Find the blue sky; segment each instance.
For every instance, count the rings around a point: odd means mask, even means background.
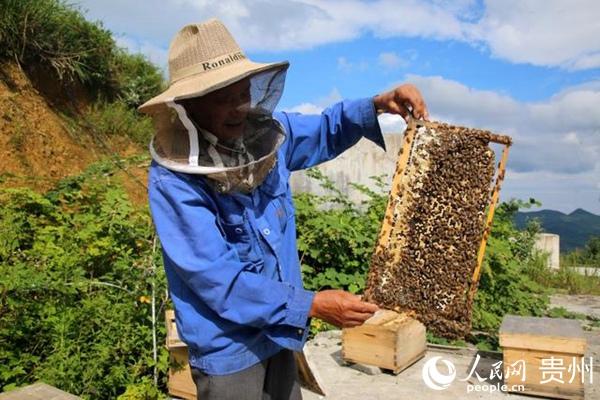
[[[494,91],[524,102],[542,101],[565,88],[600,78],[600,69],[566,72],[559,67],[537,66],[513,63],[491,57],[488,51],[475,48],[467,44],[454,41],[437,41],[429,39],[399,38],[382,39],[369,34],[355,40],[329,44],[306,50],[282,51],[274,53],[259,52],[248,52],[252,58],[265,61],[290,60],[291,66],[288,75],[286,91],[281,102],[282,107],[290,107],[309,100],[326,96],[334,87],[347,97],[359,97],[375,93],[388,88],[407,74],[426,76],[435,75],[460,82],[471,88]]]
[[[568,212],[580,207],[600,215],[600,2],[593,0],[521,0],[457,1],[325,0],[148,0],[143,3],[131,0],[80,0],[80,5],[90,20],[99,20],[117,36],[119,45],[144,54],[166,69],[169,41],[184,24],[217,17],[224,21],[247,54],[256,61],[289,60],[291,64],[280,108],[305,112],[318,112],[328,105],[343,98],[371,96],[402,82],[413,82],[423,92],[433,119],[488,129],[513,136],[515,143],[512,150],[502,197],[533,198],[541,200],[543,207]],[[404,127],[399,118],[384,116],[379,120],[385,132],[402,132]]]

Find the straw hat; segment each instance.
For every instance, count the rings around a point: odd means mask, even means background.
[[[205,22],[187,25],[178,32],[171,44],[169,50],[169,87],[164,92],[148,101],[139,107],[140,112],[151,113],[160,110],[165,103],[175,100],[201,96],[229,85],[254,74],[273,69],[285,69],[289,66],[289,62],[269,63],[258,63],[250,61],[243,52],[223,23],[216,19],[211,19]]]

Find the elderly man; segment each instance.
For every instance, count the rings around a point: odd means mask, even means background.
[[[307,337],[310,318],[319,318],[340,327],[360,325],[378,309],[376,305],[361,301],[359,297],[340,290],[326,290],[316,293],[303,289],[296,244],[294,206],[288,181],[291,171],[304,169],[334,158],[364,137],[384,148],[384,143],[376,116],[378,111],[427,118],[426,107],[417,89],[410,85],[402,85],[391,91],[374,97],[340,102],[327,109],[320,115],[303,115],[273,111],[282,93],[288,62],[262,64],[249,61],[223,24],[214,20],[186,26],[174,38],[169,51],[170,86],[166,91],[141,106],[140,110],[152,116],[157,130],[150,147],[153,160],[149,173],[149,200],[153,218],[163,249],[164,264],[175,309],[179,334],[189,349],[189,360],[200,399],[301,399],[292,351],[301,351]]]

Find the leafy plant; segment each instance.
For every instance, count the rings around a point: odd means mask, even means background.
[[[42,195],[27,189],[0,189],[0,344],[0,388],[6,390],[40,380],[86,398],[115,398],[130,386],[151,377],[156,367],[163,388],[167,363],[167,351],[160,347],[158,360],[153,360],[151,308],[145,298],[149,297],[154,284],[157,293],[164,293],[166,284],[159,257],[152,250],[154,238],[147,211],[136,209],[131,205],[118,181],[114,179],[112,166],[105,164],[91,166],[84,174],[60,182],[54,190]],[[162,318],[158,318],[157,329],[159,343],[164,341],[165,330]],[[159,309],[165,306],[166,299],[159,297]]]
[[[110,33],[98,24],[90,23],[76,10],[69,7],[65,2],[56,0],[4,0],[0,11],[0,53],[3,57],[17,60],[20,64],[41,63],[52,68],[60,79],[76,79],[92,84],[101,83],[109,75],[110,65],[114,43]]]
[[[524,231],[518,231],[513,222],[515,213],[526,204],[518,201],[511,201],[499,205],[495,213],[491,234],[488,240],[485,257],[482,266],[481,276],[473,310],[473,329],[490,332],[495,332],[499,327],[504,315],[509,314],[533,316],[541,316],[547,307],[548,301],[548,290],[531,278],[532,265],[540,265],[540,256],[533,251],[533,245],[536,235],[539,231],[539,226],[531,223]]]
[[[130,108],[134,109],[159,93],[163,90],[164,80],[161,71],[151,63],[142,54],[130,54],[126,51],[118,48],[115,52],[115,58],[113,71],[119,90],[118,96],[120,100]]]
[[[387,203],[387,195],[381,190],[384,186],[381,177],[375,179],[380,190],[376,192],[363,186],[353,185],[354,189],[360,191],[367,199],[361,204],[354,204],[336,188],[332,181],[316,170],[309,170],[308,174],[329,191],[325,197],[302,192],[295,197],[298,232],[298,246],[305,286],[313,291],[331,288],[347,290],[354,293],[361,293],[364,289],[366,276]],[[481,343],[482,348],[494,348],[497,344],[496,332],[505,314],[530,315],[543,315],[548,303],[547,290],[531,278],[527,273],[532,265],[539,263],[539,256],[532,251],[533,245],[539,226],[533,223],[521,232],[513,224],[513,216],[520,207],[525,207],[526,203],[513,201],[498,205],[492,231],[488,244],[478,291],[473,307],[473,329],[487,334],[470,338]],[[312,332],[327,329],[327,325],[313,323]],[[437,338],[439,343],[447,343],[443,338]]]
[[[103,137],[128,137],[140,145],[146,146],[149,142],[154,130],[151,119],[138,113],[122,101],[108,102],[99,102],[91,106],[79,119],[75,120],[75,124],[81,126],[85,129]]]
[[[553,307],[547,311],[546,315],[553,318],[558,318],[577,319],[584,320],[588,317],[585,314],[574,312],[569,311],[563,307]]]
[[[355,185],[353,186],[369,198],[361,205],[357,205],[348,200],[333,184],[334,183],[318,170],[314,169],[307,172],[313,178],[318,180],[330,191],[332,195],[320,196],[308,193],[301,193],[295,197],[298,238],[298,249],[305,286],[312,290],[320,290],[332,288],[346,290],[356,294],[363,291],[370,260],[380,226],[381,218],[384,212],[387,196],[372,191],[363,186]],[[382,179],[378,179],[380,186]]]
[[[140,54],[132,55],[117,46],[110,31],[106,29],[98,22],[87,21],[79,9],[62,0],[3,0],[0,10],[0,59],[17,61],[22,66],[42,65],[52,71],[60,81],[71,81],[76,80],[86,85],[95,96],[109,101],[120,99],[132,109],[162,91],[163,80],[161,71]]]
[[[561,256],[560,264],[569,267],[579,267],[583,266],[594,267],[600,267],[600,236],[592,236],[585,245],[583,249],[576,249],[566,254]]]

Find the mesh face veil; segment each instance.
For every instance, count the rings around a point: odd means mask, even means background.
[[[271,116],[282,94],[287,65],[278,68],[266,70],[240,79],[221,88],[216,89],[199,97],[189,96],[174,98],[159,105],[161,109],[151,113],[156,129],[156,133],[150,145],[150,151],[153,159],[162,166],[175,171],[206,176],[210,184],[219,192],[250,192],[262,183],[275,164],[277,150],[286,138],[282,125]]]

